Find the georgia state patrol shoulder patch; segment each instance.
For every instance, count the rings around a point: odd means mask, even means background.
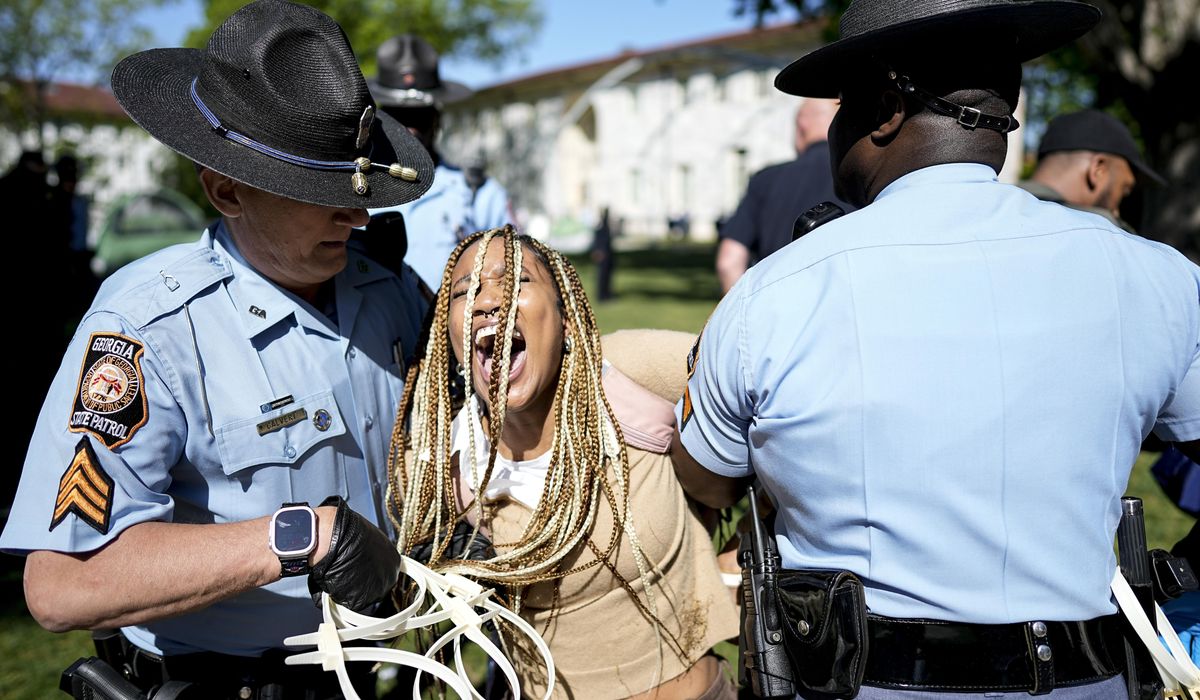
[[[114,483],[111,477],[105,472],[92,447],[88,437],[84,436],[77,445],[74,458],[60,480],[53,516],[49,529],[53,530],[71,513],[75,513],[79,518],[102,534],[108,534],[113,501]]]
[[[144,348],[140,342],[126,336],[114,333],[92,333],[82,365],[69,424],[69,431],[92,434],[111,450],[129,441],[140,427],[147,422],[148,412],[140,363]]]

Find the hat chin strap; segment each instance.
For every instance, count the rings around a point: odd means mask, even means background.
[[[971,130],[978,128],[990,129],[1004,134],[1013,131],[1019,127],[1018,121],[1010,115],[998,116],[989,114],[975,108],[959,105],[927,91],[914,84],[909,77],[899,74],[893,70],[888,70],[888,77],[903,94],[908,95],[919,101],[932,111],[940,115],[952,117],[965,128]]]
[[[402,108],[415,106],[426,107],[440,107],[439,102],[432,93],[420,89],[412,88],[396,88],[381,86],[385,90],[388,98],[399,100],[405,100],[417,104],[412,106],[406,105],[396,105],[397,108]]]
[[[375,167],[383,169],[391,176],[410,182],[416,182],[419,174],[416,169],[395,163],[386,166],[378,163],[374,163],[367,157],[360,157],[350,161],[329,161],[312,159],[288,153],[262,143],[222,125],[220,119],[210,110],[199,96],[196,89],[198,78],[194,78],[190,88],[190,95],[195,105],[216,132],[228,139],[262,154],[284,162],[306,168],[318,170],[352,172],[351,184],[356,193],[364,196],[369,193],[369,187],[364,173]]]

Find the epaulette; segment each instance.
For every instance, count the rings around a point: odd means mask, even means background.
[[[107,290],[102,288],[94,308],[103,308],[120,314],[135,327],[142,328],[160,317],[178,309],[204,291],[233,274],[231,265],[221,254],[206,246],[201,246],[178,256],[171,256],[172,248],[132,263],[118,273],[122,280],[113,280],[115,289]]]

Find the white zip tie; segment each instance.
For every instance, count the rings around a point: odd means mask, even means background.
[[[316,632],[289,637],[283,641],[288,646],[316,646],[316,650],[295,654],[284,659],[287,665],[320,664],[324,670],[336,672],[341,689],[347,700],[359,700],[345,666],[346,661],[367,661],[407,666],[418,670],[413,685],[413,700],[420,700],[419,684],[422,674],[427,673],[442,681],[461,698],[483,699],[475,690],[468,677],[461,653],[463,637],[479,646],[496,664],[505,677],[514,697],[521,697],[520,683],[512,663],[482,629],[484,624],[499,617],[528,637],[541,655],[546,667],[547,686],[543,699],[549,700],[554,687],[555,671],[549,648],[539,634],[521,617],[491,598],[494,591],[462,576],[440,574],[403,555],[400,571],[413,580],[417,587],[413,604],[387,618],[378,618],[354,612],[337,604],[325,593],[321,599],[323,621]],[[448,621],[454,626],[439,638],[423,655],[398,649],[364,646],[342,646],[346,642],[360,640],[385,640],[402,636],[412,630],[430,627]],[[436,652],[453,643],[455,664],[453,669],[433,659]],[[434,599],[426,605],[426,595]]]

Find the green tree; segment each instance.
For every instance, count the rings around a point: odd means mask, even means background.
[[[375,69],[375,51],[387,38],[402,33],[416,34],[428,41],[442,54],[476,58],[495,63],[520,53],[520,48],[532,39],[541,26],[542,16],[535,0],[331,0],[303,0],[332,17],[343,27],[355,49],[365,74],[372,75]],[[245,0],[206,0],[205,25],[190,32],[188,39],[189,46],[202,47],[218,24],[245,4]]]
[[[106,74],[119,56],[129,52],[132,47],[146,44],[149,31],[133,20],[145,8],[166,4],[174,0],[0,0],[0,125],[16,132],[35,126],[42,147],[42,125],[47,121],[46,94],[50,84],[64,75],[95,73]]]
[[[1200,0],[1085,0],[1101,9],[1104,17],[1100,24],[1081,40],[1025,67],[1028,123],[1038,126],[1055,114],[1085,106],[1103,109],[1124,120],[1144,146],[1147,162],[1169,180],[1167,187],[1145,187],[1143,199],[1131,198],[1130,211],[1122,212],[1147,236],[1169,243],[1196,260],[1200,260],[1200,199],[1194,195],[1200,182],[1200,122],[1192,105],[1192,90],[1200,73]],[[765,18],[790,12],[802,19],[821,17],[836,19],[849,4],[848,0],[732,0],[734,14],[749,15],[760,25]],[[836,21],[827,24],[828,38],[836,38]]]

